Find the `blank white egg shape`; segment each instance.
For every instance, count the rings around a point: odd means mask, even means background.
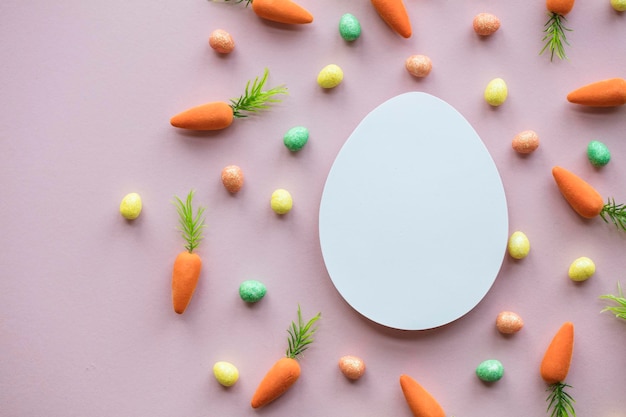
[[[362,120],[340,150],[330,170],[322,194],[319,216],[319,234],[323,258],[332,283],[348,304],[365,317],[384,326],[406,330],[423,330],[438,327],[459,319],[474,308],[486,295],[496,279],[506,252],[508,236],[508,212],[503,184],[493,159],[473,127],[457,110],[441,99],[422,92],[410,92],[395,97],[378,106]]]

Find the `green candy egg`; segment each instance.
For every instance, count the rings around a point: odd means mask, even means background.
[[[284,136],[283,140],[286,147],[291,151],[298,151],[302,149],[308,141],[309,136],[309,132],[307,128],[301,126],[297,126],[288,130]]]
[[[361,27],[360,23],[356,17],[349,13],[345,13],[341,18],[339,24],[339,31],[342,38],[347,41],[353,41],[360,37],[361,31]]]
[[[481,381],[489,382],[493,382],[497,381],[502,378],[504,372],[504,368],[501,362],[494,359],[489,359],[491,360],[486,360],[479,364],[476,370],[476,374]]]
[[[589,143],[587,149],[587,155],[589,160],[593,166],[600,167],[604,166],[609,163],[611,156],[610,152],[607,146],[601,142],[593,140]]]
[[[262,299],[265,295],[267,291],[266,286],[262,283],[256,280],[248,280],[241,283],[239,289],[239,293],[242,300],[249,303],[253,303],[257,302]]]

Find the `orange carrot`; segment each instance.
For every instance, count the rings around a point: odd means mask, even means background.
[[[402,0],[371,0],[372,4],[379,15],[395,32],[405,38],[411,37],[412,33],[411,23],[405,6]]]
[[[548,411],[553,410],[551,415],[560,417],[575,416],[573,405],[574,400],[564,389],[572,387],[564,382],[568,374],[573,352],[574,338],[574,327],[572,322],[565,322],[560,328],[554,336],[543,357],[540,368],[540,374],[543,380],[549,385],[548,390],[549,394],[547,399],[548,405]]]
[[[546,7],[549,12],[558,14],[564,16],[568,14],[572,9],[576,0],[546,0]]]
[[[313,22],[313,17],[310,12],[292,0],[251,0],[252,8],[256,15],[267,20],[287,24],[307,24]]]
[[[555,166],[552,170],[552,174],[561,193],[576,212],[583,217],[588,218],[592,218],[600,214],[604,206],[603,198],[591,185],[573,173],[559,166]]]
[[[183,237],[187,243],[184,247],[188,250],[179,253],[174,263],[172,278],[172,299],[174,311],[179,314],[183,314],[192,298],[201,272],[202,262],[200,256],[193,252],[202,239],[202,230],[204,227],[204,207],[199,207],[194,217],[192,202],[194,192],[193,190],[188,193],[185,203],[175,196],[175,202],[179,216],[180,229]]]
[[[443,409],[430,393],[423,388],[420,384],[408,375],[404,374],[400,376],[400,382],[403,393],[411,411],[415,417],[445,417],[445,413]]]
[[[626,104],[626,79],[620,78],[612,78],[591,83],[572,91],[567,96],[567,100],[572,103],[595,107],[609,107],[620,106]]]
[[[316,330],[315,323],[321,316],[320,312],[305,324],[302,318],[300,307],[298,305],[298,323],[292,322],[291,326],[287,330],[289,334],[288,345],[286,352],[286,356],[278,360],[270,369],[266,374],[258,386],[251,401],[252,408],[259,408],[273,401],[282,395],[296,382],[300,375],[301,369],[298,360],[299,355],[306,350],[313,341],[313,336]]]
[[[555,54],[559,59],[566,59],[565,49],[565,45],[569,45],[566,36],[566,32],[571,30],[564,25],[565,17],[574,7],[574,0],[546,0],[546,7],[548,11],[548,20],[544,26],[544,31],[545,35],[543,41],[546,43],[539,53],[541,54],[547,50],[551,53],[550,59],[552,60]]]
[[[281,100],[273,98],[275,95],[286,94],[287,90],[284,86],[279,86],[266,91],[262,90],[269,74],[269,70],[265,69],[263,76],[255,78],[250,86],[250,80],[246,85],[244,94],[235,99],[231,99],[230,103],[218,101],[205,104],[193,107],[178,114],[170,119],[171,125],[178,128],[203,131],[218,130],[226,128],[233,122],[234,118],[243,118],[248,116],[248,113],[253,113],[263,109],[267,109],[270,103],[278,102]]]

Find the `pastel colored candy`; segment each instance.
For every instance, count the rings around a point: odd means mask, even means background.
[[[480,13],[474,17],[473,24],[473,28],[476,33],[481,36],[487,36],[491,35],[497,31],[500,27],[501,23],[498,17],[492,14],[488,13]]]
[[[259,281],[255,280],[248,280],[241,283],[239,289],[239,294],[242,300],[249,303],[254,303],[260,301],[266,294],[267,290],[265,285]]]
[[[122,199],[119,210],[120,210],[120,213],[125,219],[132,220],[136,219],[140,214],[142,210],[142,201],[140,195],[136,193],[129,193]]]
[[[239,166],[235,165],[230,165],[222,169],[221,175],[221,180],[223,184],[227,191],[233,194],[239,192],[243,185],[244,181],[244,176],[243,172]]]
[[[308,141],[309,137],[309,130],[305,127],[301,126],[297,126],[292,128],[287,131],[283,138],[284,145],[291,151],[295,152],[301,150],[305,146]]]
[[[359,38],[361,34],[361,27],[360,23],[356,17],[349,13],[345,13],[341,18],[339,24],[339,32],[342,38],[347,41],[353,41]]]
[[[230,34],[226,31],[222,29],[216,29],[210,34],[209,41],[209,45],[217,52],[223,54],[227,54],[233,51],[235,46],[234,40]]]
[[[530,244],[529,240],[525,234],[520,231],[515,231],[510,237],[508,243],[508,251],[510,255],[514,258],[519,260],[525,258],[529,254],[530,248]]]
[[[590,258],[586,257],[579,257],[571,263],[568,271],[568,275],[571,280],[579,282],[584,281],[588,279],[594,275],[596,269],[595,264]]]
[[[323,88],[328,89],[336,87],[342,82],[344,75],[342,69],[338,65],[334,64],[329,64],[322,69],[319,73],[317,79],[317,83]]]
[[[405,62],[405,66],[408,72],[412,75],[416,77],[421,78],[427,76],[431,72],[432,68],[432,62],[428,56],[424,55],[412,55],[407,58]]]
[[[608,148],[604,143],[594,140],[589,143],[587,149],[587,156],[590,162],[593,166],[600,167],[604,166],[608,164],[611,158],[611,154]]]
[[[517,314],[513,312],[509,311],[503,311],[498,314],[496,321],[496,326],[499,332],[503,334],[512,334],[516,333],[522,329],[524,323],[521,317]]]
[[[347,355],[340,358],[338,363],[340,371],[345,375],[348,379],[355,380],[359,379],[364,373],[366,368],[363,360],[359,357],[350,355]]]
[[[236,383],[239,377],[239,372],[237,368],[232,364],[228,362],[223,361],[219,361],[214,364],[213,368],[213,372],[216,379],[220,384],[226,387],[230,387]]]
[[[495,78],[489,82],[485,89],[484,93],[484,97],[488,104],[495,107],[502,105],[506,100],[508,96],[508,88],[506,82],[501,78]]]
[[[504,372],[504,368],[501,362],[495,359],[489,359],[491,360],[486,360],[479,364],[476,370],[476,374],[481,381],[490,382],[494,382],[500,380],[503,376]]]
[[[536,132],[530,130],[526,130],[517,134],[514,138],[512,142],[512,148],[517,152],[523,154],[528,154],[534,152],[539,146],[539,138]]]
[[[292,210],[293,204],[293,200],[291,194],[287,190],[283,189],[276,189],[272,194],[270,202],[271,207],[274,212],[282,215],[287,213]]]

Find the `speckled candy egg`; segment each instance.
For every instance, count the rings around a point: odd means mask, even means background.
[[[502,105],[506,100],[508,96],[508,88],[506,82],[501,78],[495,78],[488,83],[485,89],[484,93],[484,97],[487,103],[492,106],[496,107]]]
[[[530,248],[530,243],[528,237],[524,233],[520,231],[515,231],[510,237],[508,243],[508,251],[511,257],[519,260],[525,258],[529,254]]]
[[[292,208],[293,204],[293,200],[291,194],[287,190],[283,189],[276,189],[272,194],[270,204],[273,211],[278,214],[282,215],[288,213]]]
[[[479,35],[483,36],[487,36],[491,35],[497,31],[500,27],[501,23],[498,17],[492,14],[488,13],[480,13],[474,17],[473,22],[473,28],[475,32]]]
[[[329,64],[323,68],[319,73],[317,78],[317,82],[320,87],[327,89],[334,88],[338,86],[342,81],[344,75],[342,69],[338,65],[334,64]]]
[[[222,169],[221,175],[221,180],[223,184],[227,191],[231,193],[235,193],[239,192],[242,187],[244,183],[244,175],[240,167],[236,165],[230,165]]]
[[[432,63],[431,59],[427,56],[423,55],[412,55],[405,60],[405,66],[408,72],[412,75],[416,77],[421,78],[427,76],[431,72],[432,68]]]
[[[216,29],[210,34],[209,41],[209,45],[217,52],[223,54],[227,54],[233,51],[235,46],[234,40],[230,34],[224,30],[220,29]]]
[[[610,0],[610,3],[613,8],[617,11],[619,12],[623,12],[626,11],[626,0]]]
[[[588,279],[594,275],[596,269],[595,264],[590,258],[586,257],[580,257],[573,261],[568,270],[568,275],[571,280],[579,282],[584,281]]]
[[[260,301],[266,294],[267,290],[265,285],[259,281],[255,280],[248,280],[241,283],[239,289],[239,294],[242,300],[249,303],[254,303]]]
[[[140,195],[137,193],[129,193],[122,199],[119,210],[121,215],[128,220],[133,220],[137,218],[140,214],[142,210],[142,201]]]
[[[499,332],[503,334],[512,334],[516,333],[522,329],[524,323],[521,317],[517,314],[513,312],[509,311],[503,311],[498,314],[496,321],[496,326]]]
[[[536,132],[530,130],[526,130],[517,134],[513,139],[512,144],[512,148],[517,152],[523,154],[528,154],[534,152],[539,146],[539,138]]]
[[[338,363],[340,371],[345,375],[348,379],[355,380],[359,379],[364,373],[366,368],[364,361],[360,358],[355,356],[347,355],[340,358]]]
[[[230,387],[236,383],[239,377],[239,372],[237,368],[232,364],[228,362],[223,361],[219,361],[214,364],[213,371],[215,377],[218,382],[222,385],[226,387]]]
[[[308,141],[309,137],[309,130],[305,127],[301,126],[297,126],[288,130],[285,134],[283,138],[284,145],[292,152],[296,152],[300,150],[305,146]]]
[[[349,13],[345,13],[341,18],[339,24],[339,32],[342,38],[347,41],[353,41],[359,38],[361,34],[361,27],[360,23],[356,17]]]
[[[476,370],[476,374],[481,381],[490,382],[494,382],[499,380],[503,377],[504,369],[503,365],[500,361],[493,359],[489,359],[491,360],[486,360],[479,364]]]
[[[587,156],[590,162],[593,166],[600,167],[604,166],[608,164],[611,158],[611,154],[607,146],[603,143],[599,141],[594,140],[589,143],[587,147]]]

